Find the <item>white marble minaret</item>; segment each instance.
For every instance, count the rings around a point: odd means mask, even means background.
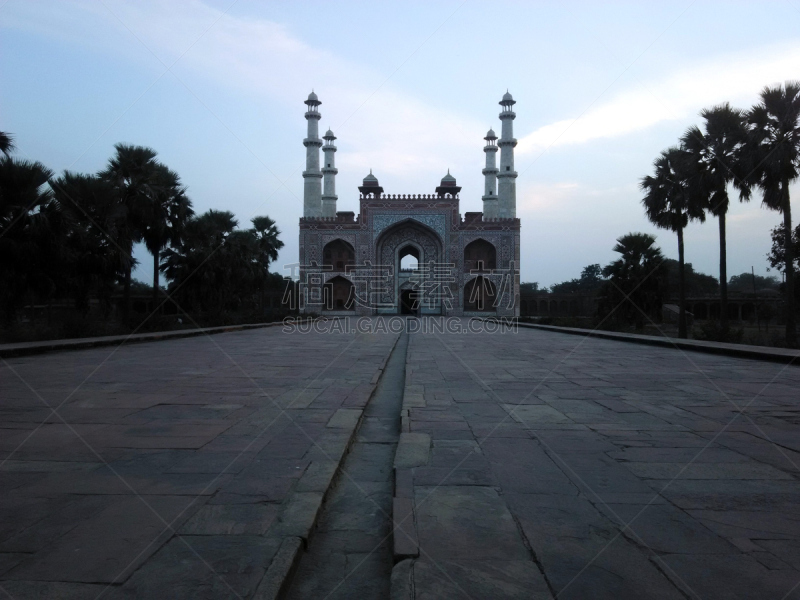
[[[335,217],[337,198],[335,187],[335,176],[338,172],[335,166],[335,153],[337,149],[334,144],[335,136],[329,128],[323,137],[325,143],[322,148],[324,159],[324,165],[321,171],[323,175],[323,193],[321,199],[323,217]]]
[[[497,218],[516,218],[516,179],[518,174],[514,169],[514,151],[517,141],[513,136],[513,121],[516,115],[511,108],[515,103],[510,93],[506,92],[499,104],[503,107],[499,117],[502,122],[502,130],[501,137],[498,143],[501,155],[500,160],[500,170],[497,175],[498,181],[498,203]]]
[[[304,217],[322,217],[322,172],[320,171],[319,150],[323,143],[318,134],[318,124],[321,117],[317,107],[321,104],[316,94],[312,91],[305,102],[308,107],[305,117],[308,122],[307,135],[303,142],[306,149],[306,169],[303,173],[304,183]]]
[[[496,154],[498,150],[496,143],[497,137],[494,131],[491,128],[487,133],[485,139],[487,143],[484,149],[486,156],[486,165],[482,172],[485,177],[485,190],[482,198],[483,202],[483,215],[485,219],[492,219],[497,218],[498,214],[497,178],[498,170],[496,166]]]

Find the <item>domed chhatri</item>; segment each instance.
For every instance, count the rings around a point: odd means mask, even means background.
[[[498,139],[497,135],[496,134],[493,129],[490,128],[487,133],[484,139],[491,144],[493,141]]]
[[[333,140],[337,139],[331,129],[328,129],[323,137],[323,139],[329,140]]]
[[[315,107],[320,105],[322,101],[319,101],[318,96],[312,90],[307,99],[304,103],[310,107]]]
[[[363,180],[362,185],[358,188],[363,197],[379,197],[383,193],[383,189],[380,185],[377,179],[372,172],[372,168],[369,173]]]
[[[502,100],[498,103],[505,107],[509,107],[516,103],[516,102],[508,91],[503,95]]]
[[[373,169],[370,169],[370,173],[363,179],[363,185],[366,186],[378,186],[379,184],[378,179],[373,175],[372,170]]]
[[[447,173],[441,180],[440,184],[435,190],[437,195],[441,198],[449,197],[456,199],[461,189],[461,187],[457,185],[456,179],[450,174],[449,169]]]

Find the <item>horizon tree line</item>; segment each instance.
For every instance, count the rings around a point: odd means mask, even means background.
[[[43,301],[71,297],[77,310],[87,313],[91,296],[99,299],[105,317],[110,314],[111,298],[117,284],[122,286],[121,318],[124,324],[130,319],[132,269],[138,263],[132,256],[134,244],[142,242],[153,257],[152,295],[155,307],[159,300],[161,272],[170,280],[169,293],[195,309],[224,311],[256,303],[266,286],[275,286],[283,278],[268,271],[283,244],[276,223],[266,215],[252,218],[252,229],[241,230],[232,212],[211,210],[197,217],[180,175],[158,160],[158,154],[151,148],[119,143],[105,167],[93,175],[66,171],[59,176],[40,162],[16,158],[13,135],[0,131],[0,282],[0,305],[6,326],[13,322],[20,307],[34,300]],[[218,276],[220,268],[233,274],[223,282]],[[195,302],[184,292],[191,289],[199,298]]]

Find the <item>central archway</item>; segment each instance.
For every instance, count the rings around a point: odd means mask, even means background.
[[[443,261],[443,244],[438,234],[427,226],[412,219],[408,219],[395,224],[383,232],[376,242],[376,254],[380,265],[387,267],[388,279],[378,312],[388,314],[403,313],[403,301],[413,297],[408,292],[414,292],[418,308],[419,314],[442,314],[441,299],[436,297],[436,293],[427,293],[429,286],[425,286],[426,272],[430,263],[439,263]],[[412,256],[417,259],[417,269],[401,269],[401,263],[406,256]],[[406,295],[401,298],[401,287]]]

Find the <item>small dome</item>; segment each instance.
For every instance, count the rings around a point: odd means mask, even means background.
[[[318,97],[313,91],[309,94],[308,99],[310,101],[318,101]]]
[[[371,169],[370,172],[363,180],[363,185],[366,186],[375,186],[379,185],[378,180],[372,173]]]
[[[446,175],[442,178],[441,183],[442,186],[449,185],[455,185],[456,183],[456,179],[449,172],[449,168],[448,171]]]
[[[487,133],[484,139],[496,139],[497,137],[494,131],[490,128]]]
[[[503,96],[502,100],[504,101],[513,100],[513,98],[511,94],[507,91]]]
[[[326,138],[335,138],[335,137],[331,129],[328,129],[323,137]]]

